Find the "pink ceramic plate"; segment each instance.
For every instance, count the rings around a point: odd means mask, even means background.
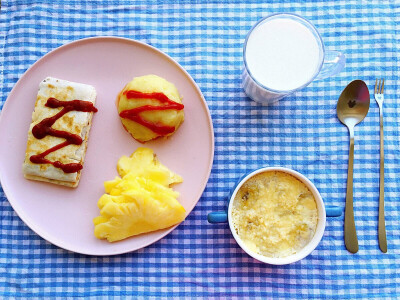
[[[117,175],[116,164],[119,157],[123,155],[129,155],[142,145],[134,140],[123,128],[119,119],[115,105],[115,100],[118,93],[133,77],[148,74],[155,74],[165,78],[176,85],[182,96],[185,107],[185,121],[173,136],[166,140],[158,140],[144,144],[154,150],[161,162],[184,178],[184,182],[175,186],[176,190],[180,192],[179,200],[189,214],[200,198],[210,175],[214,151],[214,139],[211,119],[207,105],[198,87],[188,73],[167,55],[150,46],[133,40],[111,37],[99,37],[80,40],[63,46],[49,53],[35,63],[21,78],[10,93],[0,117],[0,180],[9,202],[20,217],[32,230],[48,241],[67,250],[90,255],[111,255],[125,253],[142,248],[160,239],[172,231],[175,227],[134,237],[114,243],[94,238],[94,226],[92,221],[99,213],[96,202],[104,192],[103,182],[112,179]],[[39,84],[47,76],[93,85],[97,91],[96,107],[100,110],[94,115],[83,172],[78,188],[72,189],[45,183],[26,180],[22,173],[22,163],[24,159],[28,130]]]

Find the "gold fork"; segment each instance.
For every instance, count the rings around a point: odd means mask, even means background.
[[[387,244],[385,224],[384,203],[384,142],[383,119],[383,108],[384,94],[383,96],[384,90],[384,79],[380,80],[376,79],[374,95],[376,102],[378,103],[380,115],[380,178],[379,201],[379,210],[378,227],[378,231],[379,245],[382,252],[387,253]]]

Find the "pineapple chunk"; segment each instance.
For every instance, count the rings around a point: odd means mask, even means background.
[[[110,242],[118,241],[135,235],[166,228],[178,224],[184,220],[186,212],[182,205],[177,200],[179,193],[170,188],[171,184],[182,182],[182,177],[174,173],[159,162],[156,156],[151,149],[140,147],[129,157],[124,156],[119,159],[117,166],[118,173],[121,177],[115,177],[115,179],[104,183],[106,193],[102,195],[98,202],[98,206],[100,210],[100,215],[93,220],[95,227],[94,233],[97,238],[102,239],[106,239]]]
[[[121,177],[125,176],[129,171],[134,169],[135,168],[142,168],[150,165],[155,163],[156,157],[152,149],[147,148],[143,147],[139,147],[134,153],[132,153],[130,157],[124,156],[123,156],[118,160],[117,167],[118,172]]]
[[[130,173],[134,175],[130,176],[138,176],[143,177],[150,178],[154,180],[160,180],[165,182],[165,184],[170,185],[175,183],[179,183],[183,181],[182,177],[176,174],[171,171],[166,167],[159,162],[156,156],[152,150],[148,148],[140,147],[129,157],[123,156],[119,159],[117,165],[117,169],[120,176],[123,177]]]
[[[116,176],[114,180],[104,182],[104,184],[105,192],[111,194],[111,192],[115,187],[116,185],[122,181],[122,179],[120,177]]]

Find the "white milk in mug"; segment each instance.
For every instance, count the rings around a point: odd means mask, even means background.
[[[336,51],[325,51],[321,38],[314,26],[306,20],[294,14],[275,14],[261,20],[251,29],[246,39],[243,52],[244,66],[242,81],[245,93],[251,98],[259,103],[270,104],[306,86],[316,78],[321,79],[338,73],[343,69],[345,62],[344,55]]]

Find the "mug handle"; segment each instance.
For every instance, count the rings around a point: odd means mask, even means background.
[[[333,76],[339,73],[344,68],[346,59],[345,58],[344,54],[338,51],[325,51],[325,56],[323,65],[319,73],[316,78],[316,80],[321,80],[331,76]]]
[[[342,207],[334,206],[326,206],[325,208],[326,212],[326,216],[329,217],[338,217],[342,215],[343,209]]]
[[[212,212],[208,214],[208,222],[212,224],[219,223],[226,223],[228,220],[227,212],[225,211],[220,211],[216,212]],[[326,216],[329,217],[338,217],[342,215],[343,208],[336,206],[327,206],[325,207],[326,211]]]
[[[212,224],[217,223],[226,223],[228,219],[228,216],[226,211],[220,211],[216,212],[212,212],[208,214],[208,222]]]

